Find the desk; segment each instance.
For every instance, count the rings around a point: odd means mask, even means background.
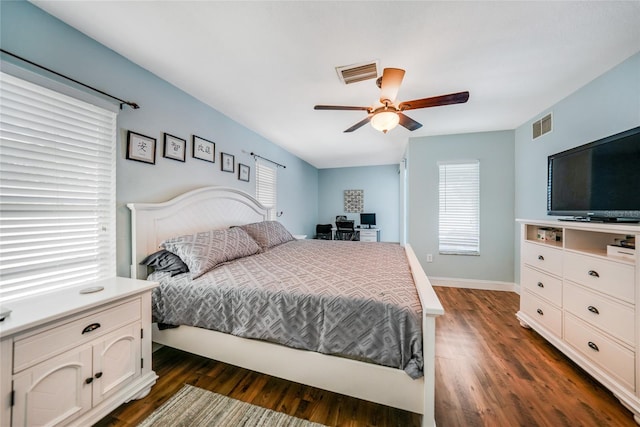
[[[381,228],[373,228],[369,229],[365,228],[355,228],[357,240],[365,242],[380,242],[380,234]],[[336,240],[335,235],[336,227],[332,227],[333,239]]]
[[[379,242],[380,240],[380,233],[381,229],[377,228],[365,229],[367,228],[365,228],[356,229],[356,231],[359,231],[359,240],[365,242]]]

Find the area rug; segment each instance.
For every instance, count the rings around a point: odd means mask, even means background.
[[[190,385],[185,385],[182,389],[157,409],[137,427],[159,427],[163,426],[172,427],[182,426],[187,427],[237,427],[241,426],[248,427],[323,427],[323,425],[314,423],[234,399]]]

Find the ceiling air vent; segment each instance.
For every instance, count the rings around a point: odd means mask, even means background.
[[[378,76],[378,61],[370,61],[370,62],[355,64],[344,66],[336,67],[339,79],[345,84],[349,84],[370,79],[376,79]]]
[[[533,140],[547,133],[551,132],[552,128],[552,114],[550,113],[539,120],[533,123],[532,127],[533,133]]]

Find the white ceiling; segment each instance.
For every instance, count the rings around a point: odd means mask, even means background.
[[[318,168],[398,163],[410,137],[514,129],[640,50],[640,1],[569,2],[549,1],[510,2],[306,1],[246,2],[242,1],[36,1],[32,3]],[[407,115],[424,125],[413,133],[400,126],[385,135],[367,125],[350,134],[342,131],[365,117],[365,111],[314,111],[314,104],[370,106],[379,98],[374,79],[346,86],[339,81],[334,67],[378,59],[381,68],[393,67],[407,70],[397,99],[404,101],[469,90],[469,103],[408,111]]]

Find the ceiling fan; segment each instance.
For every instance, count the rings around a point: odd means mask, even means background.
[[[395,104],[396,97],[406,71],[396,68],[384,68],[382,76],[376,80],[377,86],[381,89],[379,103],[371,107],[315,105],[314,110],[360,110],[367,111],[367,117],[344,131],[345,132],[353,132],[370,121],[374,128],[385,133],[394,128],[399,124],[412,132],[423,125],[407,116],[403,112],[408,110],[440,106],[467,102],[469,95],[468,91],[402,102]]]

